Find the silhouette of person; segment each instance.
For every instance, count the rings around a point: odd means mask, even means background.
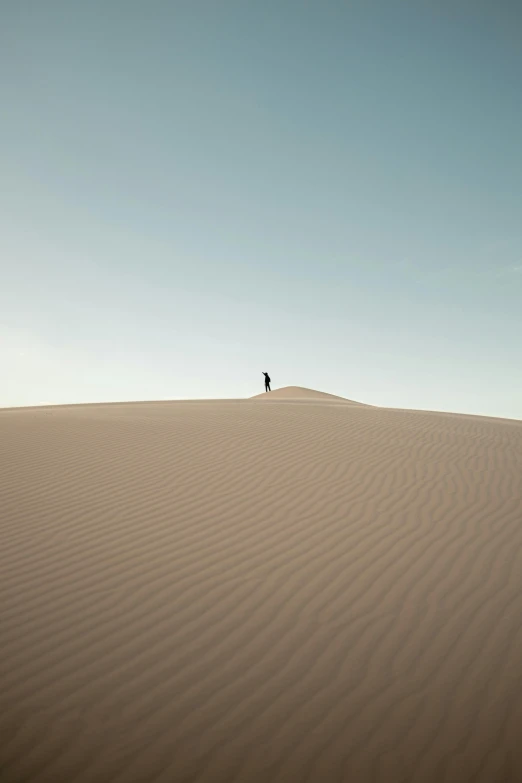
[[[265,392],[271,391],[271,387],[270,386],[271,380],[268,374],[269,373],[264,372],[262,373],[265,377]]]

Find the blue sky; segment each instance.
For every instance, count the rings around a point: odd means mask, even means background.
[[[243,397],[263,391],[261,370],[268,370],[275,386],[304,385],[380,406],[445,410],[522,419],[522,4],[509,1],[454,0],[420,3],[401,1],[177,0],[69,0],[0,2],[0,176],[0,274],[0,406],[119,400]]]

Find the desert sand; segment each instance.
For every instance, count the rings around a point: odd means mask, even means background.
[[[465,415],[377,408],[293,387],[246,400],[150,402],[0,410],[0,780],[4,783],[271,783],[520,782],[522,772],[522,422]]]

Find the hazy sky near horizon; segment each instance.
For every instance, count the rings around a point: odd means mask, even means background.
[[[270,373],[274,386],[303,385],[372,404],[522,418],[522,3],[509,0],[441,0],[437,2],[300,0],[90,0],[0,1],[0,274],[0,406],[120,400],[243,397],[263,391],[263,369]]]

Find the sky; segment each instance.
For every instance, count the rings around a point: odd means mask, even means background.
[[[17,0],[0,0],[0,407],[108,401],[247,397],[264,391],[262,371],[269,371],[273,387],[299,385],[386,407],[450,411],[522,419],[522,4],[516,0],[353,0]]]

